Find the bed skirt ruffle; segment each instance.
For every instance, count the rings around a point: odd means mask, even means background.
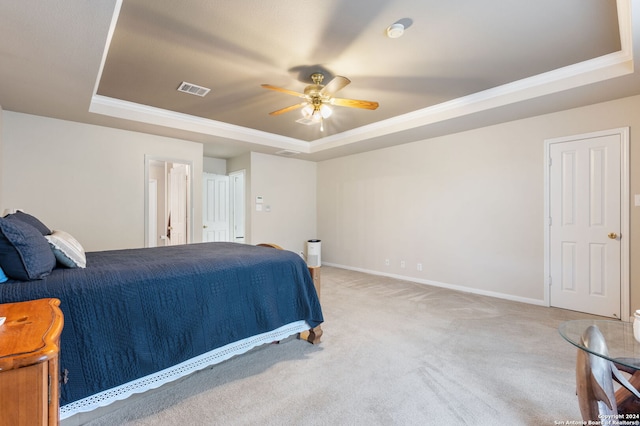
[[[158,372],[101,392],[65,405],[60,408],[60,421],[76,414],[90,411],[127,398],[134,394],[154,389],[198,371],[227,360],[237,355],[243,354],[259,346],[281,340],[293,335],[311,329],[306,321],[300,320],[283,326],[274,330],[237,341],[213,350]]]

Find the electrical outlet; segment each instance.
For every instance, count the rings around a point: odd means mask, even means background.
[[[390,261],[389,259],[385,259],[385,265],[388,266],[390,265]]]
[[[418,263],[417,266],[417,271],[421,271],[423,270],[423,266],[422,263]]]
[[[400,267],[403,268],[405,268],[406,264],[406,263],[403,259],[400,263]]]

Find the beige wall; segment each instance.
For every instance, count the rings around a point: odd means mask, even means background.
[[[551,138],[621,127],[631,126],[631,195],[640,193],[640,148],[640,96],[502,124],[362,154],[321,162],[318,166],[318,236],[323,242],[323,261],[379,273],[403,276],[420,282],[432,282],[539,304],[544,298],[544,158],[544,141]],[[640,209],[631,203],[631,309],[640,309]],[[417,271],[417,263],[422,263],[423,271]],[[405,268],[401,268],[400,261],[406,262]]]
[[[316,192],[317,164],[313,162],[252,152],[226,161],[228,173],[245,169],[246,193],[246,243],[252,244],[267,243],[275,243],[288,250],[298,253],[304,252],[307,240],[316,237]],[[256,196],[263,196],[262,211],[256,211]]]
[[[2,135],[4,143],[4,160],[1,174],[3,195],[1,208],[22,208],[38,217],[51,228],[64,230],[75,236],[88,251],[140,247],[144,246],[144,179],[145,155],[183,160],[193,162],[194,192],[194,229],[199,230],[202,226],[202,205],[201,201],[203,152],[201,144],[163,137],[12,112],[4,111]],[[201,232],[194,232],[194,241],[201,241]]]
[[[640,194],[640,135],[640,96],[527,119],[314,164],[296,159],[253,153],[226,161],[228,172],[245,169],[247,186],[247,243],[273,242],[295,252],[303,251],[307,238],[322,238],[323,262],[470,289],[480,292],[535,302],[543,299],[543,213],[544,139],[628,126],[631,130],[631,310],[640,309],[640,207],[633,207],[633,194]],[[0,123],[0,210],[19,207],[38,216],[50,227],[71,232],[90,250],[138,247],[144,245],[144,155],[183,159],[194,163],[194,229],[201,229],[202,146],[197,143],[4,111]],[[272,212],[255,212],[255,196],[261,195]],[[416,271],[417,262],[423,265],[423,271]]]
[[[316,163],[295,159],[257,153],[251,153],[251,203],[247,205],[251,212],[252,229],[251,242],[254,244],[266,242],[275,243],[286,249],[299,253],[304,251],[306,240],[316,237]],[[263,211],[256,211],[256,196],[263,196]]]
[[[203,172],[215,174],[220,175],[227,175],[227,163],[225,159],[221,159],[210,157],[203,157]]]

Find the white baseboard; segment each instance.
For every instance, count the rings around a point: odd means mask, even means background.
[[[321,264],[328,266],[349,270],[366,273],[379,276],[383,276],[396,279],[413,282],[426,285],[438,287],[469,293],[481,295],[518,302],[541,306],[548,306],[543,299],[538,299],[526,298],[508,294],[490,291],[469,287],[456,285],[418,278],[388,273],[332,263],[324,262]]]

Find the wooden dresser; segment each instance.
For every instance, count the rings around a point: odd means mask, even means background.
[[[58,363],[60,335],[63,327],[63,316],[59,307],[60,301],[56,299],[42,299],[26,302],[0,304],[0,317],[6,317],[4,324],[0,326],[0,426],[12,426],[55,425],[59,424],[59,368]]]

